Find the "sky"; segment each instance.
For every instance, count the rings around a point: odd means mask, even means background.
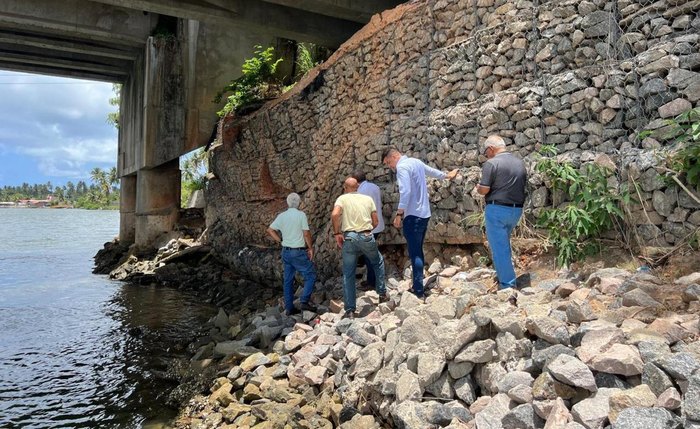
[[[0,187],[21,185],[24,181],[30,184],[51,182],[53,186],[83,180],[89,183],[89,171],[96,167],[108,169],[116,165],[118,131],[106,121],[108,113],[116,111],[116,107],[109,105],[109,99],[114,97],[112,84],[108,83],[30,74],[0,70]]]

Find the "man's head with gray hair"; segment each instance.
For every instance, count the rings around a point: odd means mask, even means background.
[[[301,199],[299,195],[296,193],[290,193],[287,197],[287,204],[289,208],[298,208],[300,204]]]
[[[505,142],[501,136],[495,135],[491,135],[486,138],[483,144],[483,155],[489,159],[498,154],[505,151],[506,146]]]
[[[498,135],[489,135],[484,142],[484,150],[489,147],[501,148],[505,148],[506,144],[503,138]]]

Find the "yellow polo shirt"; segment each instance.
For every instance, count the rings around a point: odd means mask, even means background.
[[[376,206],[372,198],[365,195],[355,192],[344,194],[337,198],[334,205],[342,207],[342,217],[341,229],[343,232],[354,231],[358,232],[360,231],[373,230],[371,213],[377,211]]]

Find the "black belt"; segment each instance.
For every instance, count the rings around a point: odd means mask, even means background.
[[[491,204],[495,205],[511,207],[516,208],[522,208],[523,206],[523,204],[516,204],[499,201],[486,201],[486,204]]]
[[[305,247],[289,247],[283,246],[282,249],[285,250],[304,250],[307,248]]]

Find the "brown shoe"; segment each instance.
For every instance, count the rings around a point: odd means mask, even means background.
[[[354,319],[355,317],[355,311],[353,310],[349,310],[344,313],[343,318],[348,319]]]
[[[358,287],[357,289],[361,291],[369,291],[374,290],[374,286],[372,286],[366,281],[362,281]]]
[[[379,303],[384,303],[389,301],[389,298],[387,294],[385,293],[379,295]]]

